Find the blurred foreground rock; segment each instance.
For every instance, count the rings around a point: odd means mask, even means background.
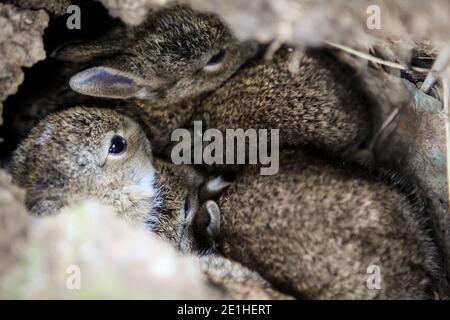
[[[0,299],[258,299],[292,299],[272,289],[270,285],[257,274],[238,264],[219,256],[211,255],[201,257],[182,254],[169,244],[155,236],[142,226],[125,221],[119,217],[110,209],[89,201],[64,210],[59,215],[35,218],[28,216],[22,204],[23,193],[10,185],[10,177],[0,172],[0,204],[9,210],[0,210]]]
[[[0,276],[15,265],[18,261],[20,259],[22,247],[26,242],[28,229],[31,219],[24,205],[25,192],[12,184],[11,180],[12,180],[11,176],[4,171],[0,169]]]
[[[9,237],[9,242],[13,243],[22,238],[23,233],[28,233],[26,246],[22,245],[14,255],[15,267],[10,267],[7,272],[2,272],[0,280],[0,297],[10,299],[213,299],[226,298],[224,291],[210,285],[194,258],[182,255],[168,244],[156,238],[143,228],[129,224],[117,217],[108,209],[89,202],[76,207],[69,209],[57,216],[39,218],[28,224],[28,231],[24,232],[24,223],[16,227],[9,226],[7,235],[2,235],[1,244],[5,244],[5,236]],[[6,217],[7,212],[1,212],[0,220],[11,220]],[[9,256],[2,248],[2,261]],[[20,214],[12,210],[8,212]]]
[[[200,10],[204,10],[216,13],[228,23],[238,37],[245,39],[251,38],[264,42],[275,40],[301,46],[319,44],[323,41],[331,41],[345,44],[362,46],[373,36],[378,38],[407,37],[414,39],[426,38],[431,40],[440,41],[449,39],[448,30],[450,26],[450,2],[446,0],[437,0],[425,3],[421,0],[400,0],[396,1],[384,0],[317,0],[313,1],[305,0],[254,0],[250,1],[232,0],[99,0],[109,9],[113,16],[119,17],[128,24],[136,25],[142,22],[149,10],[158,8],[175,2],[189,4]],[[367,25],[367,20],[374,11],[374,6],[379,6],[381,17],[381,30],[368,30]]]
[[[130,25],[138,25],[143,22],[146,16],[150,11],[151,9],[155,9],[159,8],[163,6],[174,2],[174,0],[98,0],[107,8],[109,12],[112,17],[117,17],[121,18],[124,22]]]

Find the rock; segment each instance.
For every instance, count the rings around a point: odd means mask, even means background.
[[[0,275],[1,275],[15,265],[20,257],[20,248],[26,241],[28,228],[30,221],[27,210],[24,205],[25,192],[12,184],[12,177],[4,171],[0,169],[0,258]]]
[[[448,40],[448,22],[450,18],[450,3],[445,0],[438,0],[431,2],[424,6],[422,0],[401,0],[393,2],[388,0],[363,0],[359,1],[337,0],[333,1],[325,0],[310,1],[306,0],[254,0],[250,1],[234,0],[180,0],[176,2],[190,5],[197,9],[216,13],[226,21],[237,36],[242,39],[254,39],[264,42],[275,40],[299,46],[320,44],[324,40],[365,47],[372,37],[383,38],[409,37],[414,38],[431,38],[435,40]],[[108,8],[112,16],[119,17],[128,24],[136,25],[141,23],[149,11],[175,2],[174,0],[99,0]],[[367,27],[368,18],[373,15],[374,5],[380,9],[381,19],[381,28],[372,30]]]
[[[124,22],[130,25],[138,25],[143,22],[146,16],[151,9],[161,7],[174,1],[172,0],[99,0],[108,10],[112,17],[117,17],[121,18]]]
[[[118,217],[109,209],[91,202],[67,209],[57,216],[42,217],[35,219],[29,229],[28,245],[22,249],[22,259],[0,280],[0,297],[10,299],[221,299],[226,298],[224,291],[210,285],[206,277],[201,271],[200,264],[192,257],[184,256],[167,243],[157,238],[142,227],[130,224]]]
[[[70,0],[4,0],[5,3],[9,3],[14,5],[17,7],[24,9],[32,9],[34,10],[43,9],[47,12],[57,16],[65,14],[68,6],[70,6],[71,2]]]
[[[29,67],[46,57],[42,38],[44,30],[47,27],[49,20],[48,14],[42,10],[35,11],[18,9],[12,5],[6,4],[0,4],[0,115],[2,112],[3,107],[2,103],[8,96],[16,93],[19,85],[23,82],[24,75],[21,67]],[[0,116],[0,126],[3,120]]]

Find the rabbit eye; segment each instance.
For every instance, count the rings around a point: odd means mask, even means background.
[[[187,218],[191,210],[191,203],[189,197],[186,197],[184,201],[184,209],[185,217]]]
[[[207,71],[217,71],[221,66],[225,58],[227,51],[226,49],[223,49],[218,52],[218,53],[211,57],[204,69]]]
[[[127,140],[120,136],[116,135],[111,140],[111,144],[109,150],[109,154],[118,155],[123,154],[127,149]]]

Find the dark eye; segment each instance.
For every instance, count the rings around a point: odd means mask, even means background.
[[[218,53],[211,57],[206,66],[205,65],[205,70],[210,71],[215,71],[215,69],[218,69],[224,60],[225,56],[226,56],[227,50],[225,49],[223,49],[218,52]]]
[[[118,155],[124,153],[127,149],[127,140],[120,136],[116,135],[111,140],[111,144],[109,150],[109,154]]]
[[[191,210],[191,203],[189,198],[187,196],[184,201],[184,209],[185,217],[187,218]]]
[[[226,53],[226,49],[222,49],[209,60],[207,64],[208,66],[213,65],[220,63],[224,60]]]

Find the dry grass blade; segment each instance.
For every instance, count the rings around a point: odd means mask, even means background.
[[[405,71],[409,71],[411,70],[422,73],[430,72],[430,70],[428,69],[416,67],[409,68],[399,63],[384,60],[367,53],[356,50],[347,46],[331,42],[326,41],[325,43],[333,47],[341,50],[374,63],[401,70]]]

